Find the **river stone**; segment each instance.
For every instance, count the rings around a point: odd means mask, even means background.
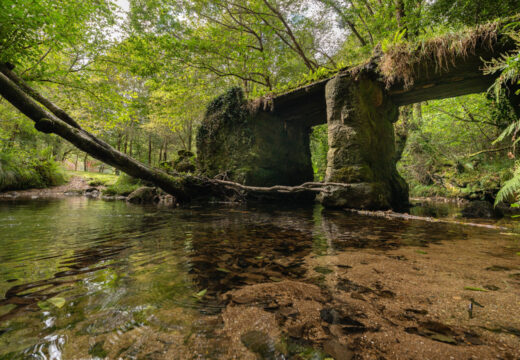
[[[354,352],[347,347],[348,346],[341,344],[338,340],[333,339],[328,341],[324,343],[323,348],[325,352],[331,356],[336,360],[351,360],[354,356]]]
[[[325,181],[353,184],[348,188],[336,187],[326,194],[319,195],[319,199],[325,207],[339,208],[343,207],[373,210],[385,209],[404,210],[408,207],[408,186],[396,170],[396,154],[393,124],[398,119],[398,108],[385,96],[384,85],[362,74],[355,79],[338,75],[327,83],[325,90],[327,113],[329,150],[327,156],[327,167]]]
[[[261,331],[253,330],[246,333],[241,336],[241,341],[244,345],[247,348],[254,353],[255,353],[262,359],[276,360],[278,358],[276,355],[276,349],[274,340],[268,335]]]
[[[158,198],[157,195],[156,189],[151,187],[140,187],[127,196],[127,202],[138,204],[147,204],[156,202]]]

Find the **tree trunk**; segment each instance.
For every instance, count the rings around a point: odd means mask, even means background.
[[[151,165],[152,159],[152,136],[150,133],[148,140],[148,165]]]
[[[168,144],[167,140],[165,140],[164,149],[163,157],[163,161],[165,161],[166,163],[167,159]]]
[[[88,172],[88,165],[87,161],[88,159],[88,155],[86,152],[85,155],[83,162],[84,166],[84,172]]]
[[[116,144],[116,148],[119,152],[121,150],[122,136],[123,136],[120,132],[118,135],[117,146]]]
[[[191,152],[192,148],[193,136],[193,125],[192,120],[189,121],[188,130],[188,148],[187,150]]]
[[[158,163],[161,163],[162,159],[163,145],[163,143],[161,143],[161,147],[160,145],[158,156],[159,154],[158,159]]]
[[[419,127],[422,125],[422,106],[420,102],[419,103],[415,103],[413,106],[414,111],[413,112],[414,122],[418,128]]]
[[[124,148],[123,153],[126,154],[127,154],[128,138],[128,134],[126,134],[125,137],[124,145],[123,150]]]
[[[403,0],[396,0],[396,18],[398,27],[400,30],[405,29],[406,29],[404,22],[405,13],[404,2]],[[406,33],[405,36],[406,38]]]
[[[127,153],[131,156],[133,156],[133,137],[134,136],[130,137],[129,148],[129,153]]]

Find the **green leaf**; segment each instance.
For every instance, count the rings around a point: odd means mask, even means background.
[[[453,337],[437,333],[429,337],[431,338],[431,339],[442,342],[447,343],[454,344],[458,343],[454,339]]]
[[[223,272],[226,273],[230,273],[230,270],[223,268],[219,267],[218,269],[217,267],[217,271]]]
[[[64,298],[60,297],[55,297],[47,300],[38,302],[38,306],[43,310],[49,310],[51,305],[55,306],[57,308],[61,308],[66,304],[66,300]]]
[[[419,254],[427,254],[427,252],[422,250],[417,250],[416,252]]]
[[[488,292],[488,290],[478,287],[466,286],[465,285],[464,290],[477,291],[484,292]]]
[[[323,266],[316,266],[315,268],[314,266],[314,271],[318,272],[318,273],[326,275],[332,273],[333,271],[333,270],[327,267]]]
[[[45,310],[50,310],[50,304],[48,302],[44,301],[41,301],[37,303],[38,307],[40,307],[40,309]]]
[[[204,289],[198,292],[199,293],[194,294],[194,297],[199,298],[200,298],[204,297],[207,292],[207,289]]]

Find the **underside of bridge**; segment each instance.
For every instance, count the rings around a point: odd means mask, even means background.
[[[348,188],[340,187],[326,195],[320,195],[320,200],[326,207],[345,207],[363,209],[390,209],[401,210],[408,205],[408,186],[396,170],[394,131],[393,124],[398,120],[398,107],[422,101],[458,96],[486,91],[496,79],[495,75],[483,75],[483,63],[512,48],[510,42],[484,35],[474,39],[468,51],[455,52],[441,65],[438,60],[424,57],[419,61],[409,60],[407,74],[393,74],[392,78],[385,77],[381,68],[382,58],[376,56],[368,63],[355,69],[348,69],[329,78],[279,96],[246,102],[240,89],[233,89],[217,99],[209,106],[197,139],[199,166],[205,175],[222,177],[250,185],[266,186],[277,185],[296,185],[313,180],[309,146],[309,136],[312,126],[327,123],[329,148],[325,182],[352,184]],[[516,110],[520,110],[518,97],[511,92],[511,101]]]

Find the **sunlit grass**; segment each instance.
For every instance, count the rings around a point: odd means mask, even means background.
[[[91,186],[99,186],[101,185],[106,186],[110,186],[115,184],[119,176],[114,174],[99,173],[95,172],[73,171],[66,171],[69,178],[73,176],[77,176],[82,178],[86,180]]]

